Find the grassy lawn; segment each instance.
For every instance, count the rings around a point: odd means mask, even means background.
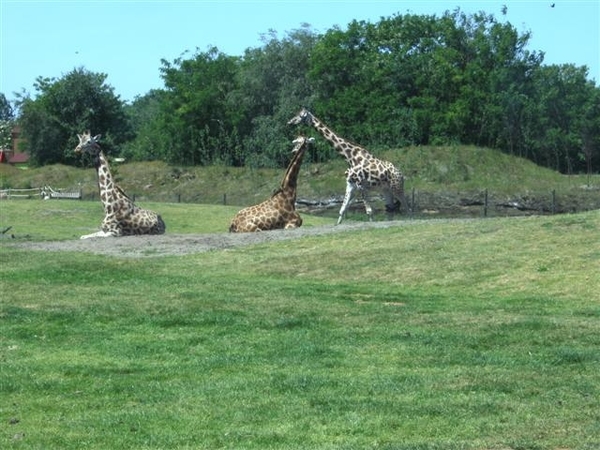
[[[572,215],[474,220],[412,222],[407,226],[340,233],[183,256],[120,258],[80,253],[22,251],[0,240],[0,448],[31,449],[183,449],[600,449],[600,212]],[[15,234],[35,240],[68,240],[98,228],[102,215],[101,205],[91,202],[0,201],[0,226],[12,225]],[[239,207],[146,203],[140,204],[163,213],[170,233],[222,233]],[[332,222],[304,215],[306,227]]]

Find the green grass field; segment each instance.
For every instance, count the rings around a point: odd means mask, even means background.
[[[23,200],[0,202],[0,228],[11,225],[17,239],[0,240],[0,448],[21,449],[579,449],[600,449],[600,211],[569,215],[471,220],[412,221],[405,226],[339,233],[195,254],[134,259],[69,252],[44,252],[14,248],[13,243],[22,240],[69,240],[98,228],[103,213],[97,202]],[[170,233],[213,233],[225,231],[229,219],[239,208],[207,205],[143,203],[164,215]],[[304,215],[306,226],[319,226],[332,220]]]

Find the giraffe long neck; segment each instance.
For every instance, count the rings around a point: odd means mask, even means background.
[[[295,199],[297,183],[297,179],[302,162],[304,154],[308,146],[305,141],[296,151],[293,156],[289,164],[281,184],[281,190],[285,192],[289,196]]]
[[[311,122],[313,126],[325,139],[331,143],[335,150],[347,160],[349,164],[352,164],[353,159],[357,151],[363,152],[368,154],[368,152],[360,147],[347,141],[340,137],[317,118],[311,114]]]
[[[100,198],[106,210],[108,205],[112,205],[121,191],[117,187],[111,174],[107,159],[103,152],[99,152],[96,164],[98,183]]]

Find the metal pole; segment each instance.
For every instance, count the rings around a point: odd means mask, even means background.
[[[488,213],[488,189],[486,189],[484,195],[484,217],[487,217]]]

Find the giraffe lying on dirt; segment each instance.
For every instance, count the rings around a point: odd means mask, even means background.
[[[302,226],[302,219],[295,209],[297,180],[300,167],[306,150],[314,140],[300,136],[294,140],[293,157],[289,164],[279,189],[267,200],[259,204],[242,209],[234,217],[229,228],[229,232],[249,232],[295,228]]]
[[[155,235],[165,233],[166,226],[160,215],[152,211],[139,208],[123,191],[113,180],[107,160],[98,143],[100,135],[92,137],[89,131],[79,135],[79,143],[74,151],[80,154],[87,153],[92,157],[97,173],[99,192],[101,201],[104,207],[105,215],[100,231],[90,234],[81,236],[81,239],[96,237],[101,237],[150,234]]]

